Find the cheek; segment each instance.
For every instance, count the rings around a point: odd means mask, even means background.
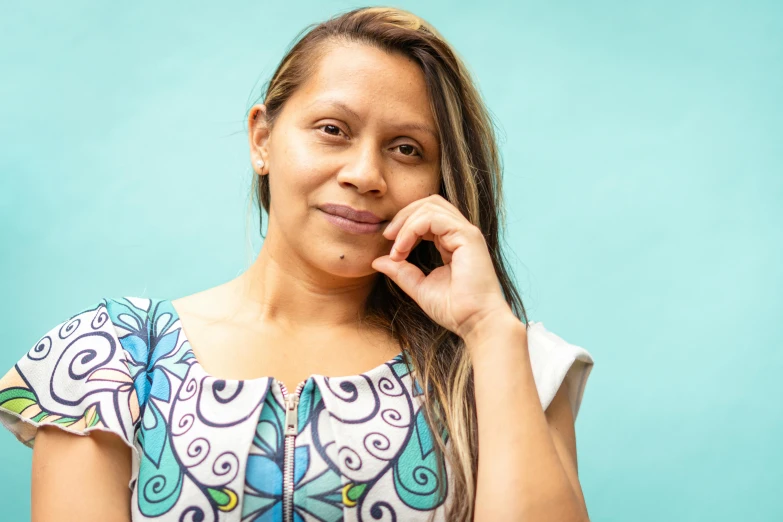
[[[388,185],[389,195],[396,203],[396,207],[401,209],[413,202],[427,197],[432,194],[438,193],[439,189],[439,182],[419,176],[410,175],[396,179]]]
[[[306,188],[313,184],[324,169],[323,155],[320,155],[308,145],[303,137],[291,136],[285,136],[289,138],[276,156],[274,165],[281,166],[277,170],[286,184],[294,188],[300,186]]]
[[[276,213],[282,217],[284,215],[294,220],[306,219],[306,213],[319,202],[313,198],[328,176],[328,166],[324,164],[323,157],[306,146],[301,146],[280,147],[271,163],[270,180],[271,204]]]

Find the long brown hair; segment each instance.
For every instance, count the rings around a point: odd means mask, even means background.
[[[482,231],[506,300],[517,317],[527,324],[527,315],[500,247],[500,234],[506,224],[501,181],[502,170],[493,122],[467,69],[456,52],[430,24],[408,11],[389,7],[365,7],[352,10],[306,28],[298,36],[263,89],[268,125],[272,127],[286,102],[314,71],[322,54],[336,41],[361,43],[406,56],[418,63],[424,75],[441,143],[441,195]],[[478,461],[478,431],[471,362],[462,339],[430,319],[413,300],[385,275],[380,274],[365,304],[362,321],[388,329],[400,343],[422,390],[424,415],[433,433],[438,465],[438,488],[446,488],[444,456],[451,471],[448,482],[453,489],[449,493],[456,501],[450,503],[447,520],[472,520]],[[416,264],[426,275],[444,263],[432,242],[422,241],[411,253],[407,261]],[[269,177],[253,174],[253,198],[259,209],[259,230],[263,230],[263,213],[270,210]]]

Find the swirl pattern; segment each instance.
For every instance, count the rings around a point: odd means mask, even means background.
[[[360,375],[345,377],[310,376],[301,386],[296,437],[285,437],[285,389],[272,377],[243,380],[220,379],[208,374],[196,359],[176,311],[169,300],[125,297],[105,299],[47,331],[0,381],[0,419],[23,443],[32,446],[38,426],[49,423],[80,434],[96,429],[115,432],[133,451],[131,511],[133,521],[254,521],[282,519],[288,448],[293,464],[293,514],[296,521],[428,520],[434,510],[435,520],[444,520],[448,502],[448,465],[436,462],[432,436],[419,405],[421,392],[402,355]]]

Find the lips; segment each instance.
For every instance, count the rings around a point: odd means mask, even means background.
[[[384,220],[370,211],[366,210],[361,210],[355,209],[349,206],[330,203],[319,207],[326,213],[345,218],[358,223],[375,224],[382,223]]]

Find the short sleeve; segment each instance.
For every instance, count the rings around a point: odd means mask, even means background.
[[[103,300],[50,329],[41,339],[36,342],[0,380],[0,422],[20,441],[32,449],[39,426],[52,425],[71,433],[85,436],[95,429],[116,433],[134,452],[134,462],[138,462],[138,450],[134,445],[135,430],[140,416],[138,396],[127,362],[126,353],[121,344],[106,307],[107,301]]]
[[[587,381],[594,364],[591,354],[582,347],[569,343],[557,335],[547,330],[541,322],[530,321],[528,325],[527,335],[528,347],[535,383],[543,409],[547,409],[563,382],[568,382],[569,398],[574,419],[576,418],[580,408]]]

